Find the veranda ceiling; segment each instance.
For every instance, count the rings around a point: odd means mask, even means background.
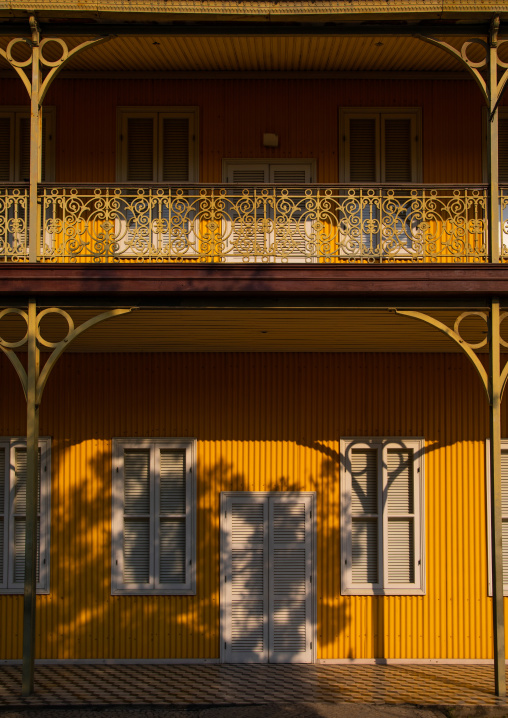
[[[66,64],[64,73],[153,72],[289,72],[335,73],[376,72],[464,72],[464,67],[446,52],[414,37],[326,36],[164,36],[127,36],[115,37],[72,58]],[[47,43],[44,48],[45,58],[53,62],[61,56],[61,47],[55,43]],[[70,36],[64,39],[70,49],[90,38]],[[468,56],[475,61],[481,59],[483,50],[478,46],[471,46]],[[446,40],[458,49],[467,38],[453,37]],[[0,47],[5,48],[11,38],[0,37]],[[26,50],[18,45],[14,54],[19,53],[19,59]],[[7,64],[3,59],[1,68],[8,68]],[[504,53],[508,44],[501,47]]]

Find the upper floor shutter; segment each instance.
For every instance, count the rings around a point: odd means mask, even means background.
[[[499,114],[498,139],[499,174],[499,183],[508,184],[508,116]]]
[[[349,179],[352,183],[357,182],[375,182],[379,181],[379,177],[378,166],[379,162],[378,147],[378,122],[377,118],[371,117],[349,119]]]
[[[126,162],[127,166],[126,181],[152,182],[155,178],[155,150],[156,144],[155,137],[154,116],[127,117],[127,141]]]
[[[186,182],[190,180],[189,171],[189,150],[190,122],[188,117],[162,117],[161,136],[160,140],[161,144],[161,160],[162,166],[159,170],[159,177],[162,173],[162,182]]]
[[[396,118],[394,117],[383,118],[382,126],[384,133],[384,159],[383,166],[384,174],[383,181],[388,183],[405,182],[411,182],[413,179],[412,162],[412,123],[411,118],[407,117]]]
[[[12,160],[13,144],[13,117],[7,116],[2,116],[0,119],[0,180],[5,182],[12,181],[13,177],[13,164]]]
[[[25,564],[25,543],[26,521],[26,499],[27,477],[27,453],[26,448],[18,448],[14,449],[14,497],[13,501],[14,535],[14,551],[13,582],[20,584],[24,582]],[[38,458],[37,485],[37,545],[36,578],[39,583],[40,571],[40,520],[41,486],[41,451],[39,447]]]

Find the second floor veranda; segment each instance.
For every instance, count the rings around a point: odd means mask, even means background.
[[[142,262],[267,263],[430,263],[434,262],[485,263],[490,261],[487,214],[488,192],[484,185],[409,185],[401,186],[301,185],[147,185],[63,185],[43,184],[39,187],[36,255],[39,262],[129,263]],[[13,184],[0,189],[0,259],[4,262],[26,262],[29,256],[29,192],[26,186]],[[500,261],[508,262],[508,187],[500,189],[501,238]]]

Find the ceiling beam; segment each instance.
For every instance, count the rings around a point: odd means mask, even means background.
[[[200,22],[150,23],[143,24],[139,22],[127,24],[111,23],[77,23],[67,24],[40,22],[41,35],[45,37],[113,35],[120,36],[286,36],[355,36],[388,37],[428,35],[441,37],[448,36],[474,37],[488,35],[489,24],[434,24],[375,23],[349,24],[328,22],[318,23],[309,23],[303,22],[293,23],[269,21],[265,22]],[[0,36],[30,36],[29,23],[1,23],[0,28]]]

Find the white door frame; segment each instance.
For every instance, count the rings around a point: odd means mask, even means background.
[[[227,548],[225,525],[226,508],[228,499],[239,499],[251,496],[262,498],[267,498],[284,494],[290,494],[295,497],[306,497],[310,498],[311,512],[310,526],[311,532],[311,560],[312,564],[311,579],[311,611],[310,620],[311,642],[311,663],[315,663],[317,658],[317,530],[316,503],[316,492],[302,491],[272,492],[248,491],[227,491],[220,493],[220,663],[226,662],[226,651],[224,645],[224,638],[226,634],[225,589],[226,566],[229,559]]]

